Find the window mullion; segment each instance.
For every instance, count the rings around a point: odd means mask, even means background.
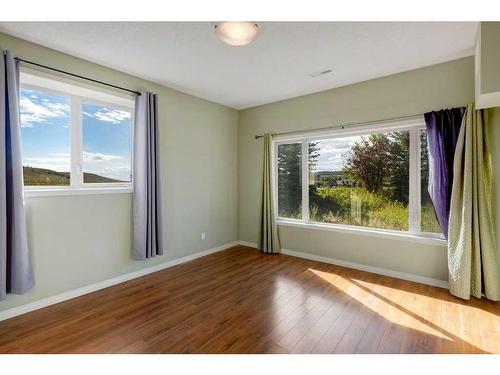
[[[309,181],[308,158],[308,143],[305,139],[302,143],[302,148],[301,152],[302,156],[302,212],[302,218],[304,222],[309,222]]]
[[[70,129],[71,145],[71,173],[70,184],[72,188],[79,188],[83,186],[82,152],[82,126],[81,103],[80,97],[71,97],[71,125]]]
[[[410,149],[409,158],[410,171],[409,172],[409,231],[412,233],[417,233],[421,232],[421,202],[420,198],[421,194],[420,189],[421,182],[420,163],[420,144],[419,129],[413,128],[409,130],[410,139],[409,142]]]

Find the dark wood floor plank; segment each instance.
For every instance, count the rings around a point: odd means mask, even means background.
[[[311,353],[397,353],[500,353],[500,308],[498,304],[482,300],[462,301],[450,296],[446,290],[328,264],[282,255],[264,255],[251,248],[239,246],[20,316],[0,322],[0,353]]]
[[[347,332],[352,323],[357,317],[363,306],[358,300],[359,299],[370,297],[366,291],[351,280],[353,276],[345,278],[344,284],[339,284],[339,286],[346,295],[349,301],[336,320],[333,324],[324,334],[311,351],[313,353],[330,353],[334,352],[339,343],[340,343]],[[367,278],[371,281],[375,282],[380,277],[377,275],[365,273],[360,273],[362,278]],[[355,272],[351,271],[351,275],[357,274]]]
[[[346,354],[350,353],[354,353],[374,316],[376,313],[376,307],[380,300],[372,293],[378,291],[378,283],[380,280],[380,276],[373,281],[369,282],[363,281],[355,281],[359,287],[365,288],[363,295],[358,296],[358,300],[362,301],[362,305],[360,310],[356,317],[351,324],[339,343],[334,349],[334,353],[342,353]]]

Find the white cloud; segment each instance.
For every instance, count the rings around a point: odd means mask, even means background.
[[[61,157],[46,157],[42,158],[24,158],[24,161],[28,163],[54,163],[61,163],[68,162],[69,164],[69,158]]]
[[[85,162],[96,161],[106,161],[119,160],[123,158],[121,157],[123,156],[98,153],[83,151],[83,159]]]
[[[97,112],[93,113],[88,112],[84,112],[84,116],[92,117],[98,120],[114,124],[118,124],[125,120],[130,119],[131,116],[129,112],[122,111],[108,108],[102,106]]]
[[[320,141],[319,144],[322,153],[336,152],[343,151],[350,149],[353,144],[362,138],[358,136],[353,137],[347,137],[336,139]]]
[[[123,166],[107,167],[103,170],[102,174],[110,178],[114,178],[119,180],[128,181],[130,180],[131,169],[130,166]]]
[[[108,163],[113,163],[112,161],[107,163],[93,163],[89,163],[85,165],[85,172],[89,173],[93,173],[102,176],[123,181],[130,181],[131,168],[130,165],[126,165],[122,164],[118,165],[110,165]]]
[[[53,170],[61,172],[68,172],[70,169],[70,158],[69,154],[62,153],[60,154],[50,154],[45,157],[28,157],[23,158],[23,165],[32,167],[36,168],[40,168]]]
[[[332,170],[335,171],[342,170],[344,165],[344,159],[345,155],[350,149],[355,142],[362,138],[359,136],[353,136],[349,137],[346,137],[328,140],[320,141],[318,145],[319,147],[319,156],[317,160],[316,171],[328,171]]]
[[[51,119],[64,117],[68,117],[70,110],[69,105],[64,103],[51,102],[43,100],[41,101],[31,100],[35,98],[21,97],[20,102],[21,127],[32,127],[39,123],[44,123]]]
[[[109,172],[129,172],[130,170],[130,166],[123,165],[121,166],[106,167],[102,170]]]

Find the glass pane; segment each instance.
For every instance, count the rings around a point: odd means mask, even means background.
[[[301,168],[302,152],[300,143],[294,143],[290,144],[278,145],[278,156],[278,213],[280,217],[294,218],[298,219],[302,218],[302,194],[301,181],[302,177]]]
[[[70,101],[68,97],[47,92],[30,89],[20,88],[20,116],[24,182],[24,186],[49,185],[70,185],[70,138],[69,134],[70,118]]]
[[[421,159],[421,231],[424,232],[441,233],[441,231],[428,190],[429,169],[427,137],[425,129],[420,131]]]
[[[372,134],[309,142],[309,200],[311,221],[341,224],[397,230],[408,230],[409,222],[408,216],[409,188],[409,132],[402,131],[382,134]]]
[[[106,183],[127,182],[131,182],[131,114],[130,112],[92,104],[82,104],[83,124],[83,161],[84,183]]]

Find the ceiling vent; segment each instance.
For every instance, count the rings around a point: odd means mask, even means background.
[[[331,73],[333,71],[330,69],[326,70],[318,72],[316,72],[309,75],[311,76],[309,77],[314,78]]]

